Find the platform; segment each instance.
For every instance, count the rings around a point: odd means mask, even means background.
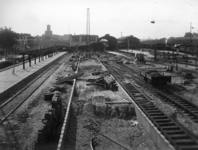
[[[29,62],[26,62],[25,65],[25,71],[23,68],[23,64],[19,65],[20,66],[15,66],[15,68],[11,68],[7,70],[0,72],[0,94],[2,93],[11,87],[25,78],[29,76],[41,68],[45,66],[54,60],[65,54],[65,52],[61,52],[57,54],[56,54],[51,57],[47,58],[47,59],[45,58],[39,62],[37,59],[36,63],[36,65],[34,60],[33,59],[31,63],[31,67],[29,66]],[[13,73],[13,69],[15,70]]]

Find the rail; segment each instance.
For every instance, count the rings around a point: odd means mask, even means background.
[[[63,148],[64,141],[65,139],[67,130],[70,117],[70,113],[72,101],[73,96],[76,82],[76,79],[73,79],[73,84],[70,96],[69,101],[67,108],[66,115],[65,113],[64,121],[62,126],[60,135],[58,144],[57,149],[58,150],[62,150]],[[77,69],[75,73],[78,73],[79,64],[80,60],[80,56],[79,59],[79,60],[77,64]]]
[[[131,84],[128,84],[123,82],[125,78],[124,76],[110,66],[108,65],[103,64],[111,73],[118,82],[128,94],[134,101],[135,103],[149,119],[156,128],[161,134],[161,137],[163,137],[175,148],[181,150],[193,150],[198,149],[198,147],[197,140],[192,137],[188,132],[182,128],[170,118],[167,116],[152,103],[137,87]]]
[[[168,102],[166,103],[170,104],[176,108],[177,108],[178,111],[183,111],[184,114],[191,117],[191,118],[194,122],[198,122],[198,106],[197,106],[191,102],[182,97],[177,94],[173,93],[169,90],[168,86],[159,87],[155,87],[151,85],[148,84],[146,85],[149,91],[153,94],[159,97],[165,102]],[[121,68],[126,70],[128,71],[132,71],[132,73],[130,74],[137,73],[136,71],[129,67],[124,65],[121,65]],[[145,82],[140,79],[139,77],[135,76],[134,78],[139,84],[144,85]]]
[[[17,93],[12,97],[0,106],[0,108],[2,111],[3,113],[3,108],[10,103],[14,101],[18,97],[22,94],[24,94],[20,100],[20,103],[19,101],[12,110],[5,114],[4,115],[5,117],[1,119],[0,124],[1,124],[12,114],[29,98],[45,81],[49,78],[52,73],[54,73],[55,69],[56,71],[62,63],[59,63],[57,62],[51,66],[45,71],[31,82],[20,91]],[[59,62],[62,61],[66,61],[63,59],[65,55],[59,60]],[[28,89],[29,88],[31,88],[30,92],[26,92],[24,91]],[[44,75],[46,77],[41,77]],[[69,56],[66,57],[69,58]],[[33,85],[34,84],[36,85]]]

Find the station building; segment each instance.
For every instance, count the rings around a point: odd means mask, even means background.
[[[128,36],[124,36],[117,39],[118,41],[118,47],[121,48],[139,48],[140,40],[132,35]]]
[[[86,46],[87,36],[87,35],[82,34],[80,35],[71,35],[70,42],[70,46]],[[98,41],[98,35],[89,35],[90,39],[90,44],[94,43]]]

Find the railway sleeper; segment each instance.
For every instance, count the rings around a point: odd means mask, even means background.
[[[190,110],[196,109],[192,106],[186,105],[185,107]]]
[[[160,123],[158,124],[163,123],[171,123],[172,121],[168,119],[158,119],[160,120],[156,119],[158,120],[155,119],[155,122]]]
[[[189,137],[185,134],[173,134],[175,135],[171,135],[170,137],[175,140],[176,139],[189,139]]]
[[[140,104],[142,105],[146,104],[147,105],[151,103],[151,102],[144,98],[139,98],[137,99],[138,98],[134,99]]]
[[[174,142],[179,145],[187,145],[191,146],[192,145],[196,145],[198,144],[191,139],[189,138],[187,139],[175,139]]]
[[[137,90],[135,90],[127,89],[129,93],[130,93],[135,96],[137,95],[141,95],[139,94],[143,95]]]
[[[161,123],[158,122],[159,125],[163,127],[164,126],[175,126],[175,124],[171,122]]]
[[[136,98],[137,101],[142,104],[147,103],[151,103],[148,99],[144,98],[139,99],[138,97],[138,99]]]
[[[198,109],[196,108],[191,108],[189,109],[195,113],[198,113]]]
[[[137,97],[142,97],[144,96],[140,93],[134,93],[130,92],[132,96]]]
[[[156,109],[152,104],[148,104],[142,105],[139,104],[138,106],[142,108],[142,109],[146,111],[148,109],[157,110]],[[152,108],[153,106],[153,109]]]
[[[179,130],[177,131],[181,130],[178,126],[174,125],[172,126],[166,126],[162,127],[162,129],[167,131],[170,130]]]
[[[162,113],[158,111],[159,112],[148,112],[147,110],[147,112],[150,116],[154,116],[163,115]]]
[[[152,116],[154,116],[158,115],[156,116],[161,115],[165,115],[159,111],[155,112],[156,111],[151,112],[153,111],[149,112],[147,111],[148,114]]]
[[[149,105],[140,105],[146,110],[152,110],[150,109],[155,110],[159,110],[154,106],[156,105],[151,104]]]
[[[185,145],[181,145],[183,146],[180,146],[182,150],[197,150],[198,149],[198,145],[189,145],[191,146]]]
[[[153,106],[153,104],[151,102],[147,101],[138,101],[138,102],[141,106],[145,108],[148,107],[149,107],[149,108]],[[155,107],[155,109],[156,109],[156,108]]]
[[[147,111],[149,114],[156,113],[162,113],[158,110],[147,110]]]
[[[158,110],[158,111],[160,110],[156,109],[155,105],[154,107],[153,104],[149,104],[151,105],[145,105],[144,109],[148,111],[153,110]],[[142,106],[143,106],[143,105],[142,104]]]
[[[181,130],[169,130],[165,132],[167,133],[167,134],[171,136],[174,135],[181,134],[179,135],[186,134]]]

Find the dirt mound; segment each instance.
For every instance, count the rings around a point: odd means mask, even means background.
[[[94,119],[90,119],[92,118],[84,120],[84,121],[83,125],[84,123],[83,128],[89,129],[87,130],[97,133],[100,131],[100,127],[99,122]]]
[[[100,117],[104,117],[109,119],[112,118],[126,119],[129,120],[127,119],[132,119],[135,115],[135,110],[133,106],[128,104],[116,105],[117,104],[112,105],[100,104],[96,104],[98,105],[93,105],[94,109],[94,112],[96,116]]]

